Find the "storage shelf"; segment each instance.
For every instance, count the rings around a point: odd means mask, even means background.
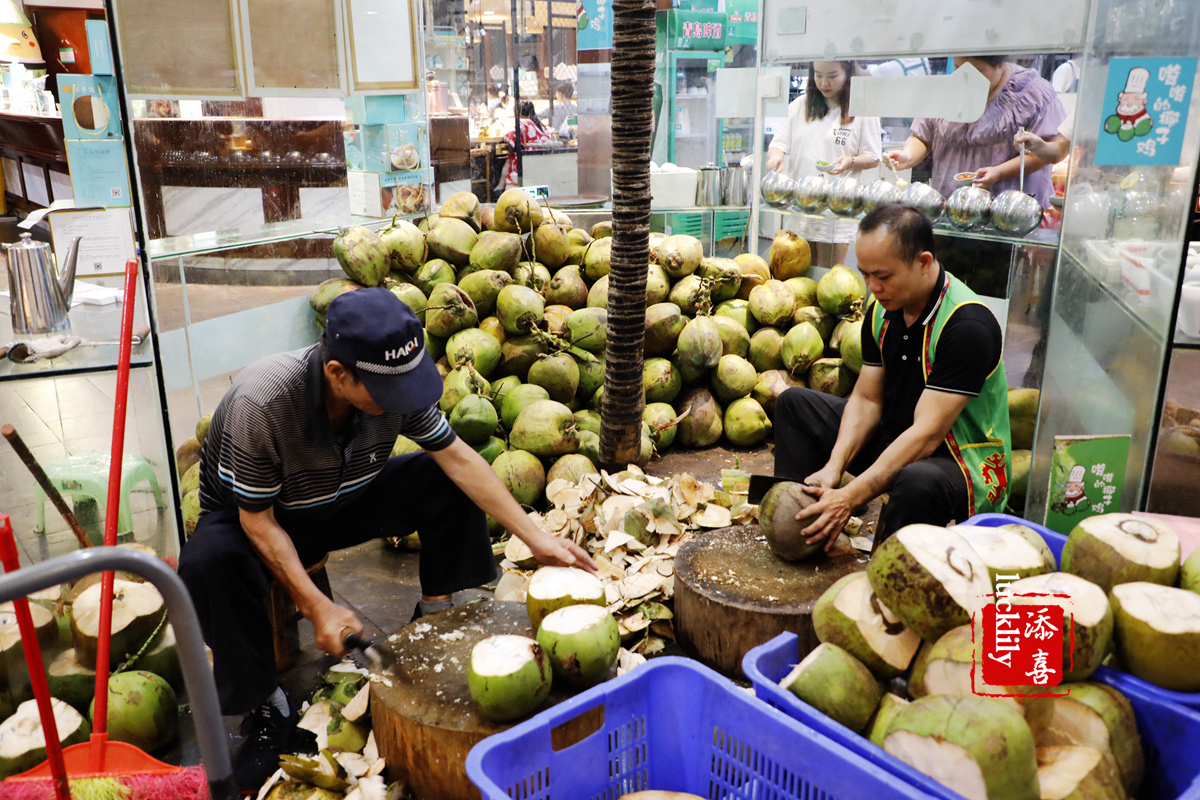
[[[1133,306],[1125,296],[1122,288],[1113,286],[1108,282],[1102,280],[1077,256],[1068,247],[1061,250],[1064,256],[1059,263],[1068,267],[1075,273],[1082,276],[1090,283],[1099,289],[1124,315],[1138,325],[1155,344],[1162,345],[1165,339],[1161,326],[1155,327],[1154,320],[1148,319],[1145,312]]]
[[[296,220],[269,224],[253,230],[224,233],[208,232],[163,238],[150,241],[147,246],[147,255],[152,260],[198,255],[247,246],[272,243],[316,235],[337,235],[338,229],[359,225],[374,229],[380,228],[391,222],[391,217],[378,218],[355,215],[347,215],[342,218],[316,221]],[[399,217],[410,220],[422,218],[425,213]]]

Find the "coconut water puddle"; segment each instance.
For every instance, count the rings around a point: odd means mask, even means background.
[[[773,608],[798,605],[810,606],[834,582],[845,575],[864,570],[867,562],[865,555],[848,546],[840,546],[830,553],[799,562],[785,562],[771,552],[758,526],[733,526],[697,536],[698,543],[681,551],[679,558],[693,577],[695,588],[713,597]]]

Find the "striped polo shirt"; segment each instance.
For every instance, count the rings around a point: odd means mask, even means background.
[[[238,375],[213,415],[211,426],[202,448],[200,494],[202,511],[233,507],[255,512],[274,507],[277,518],[307,521],[324,519],[355,500],[384,466],[399,434],[411,439],[431,452],[450,446],[456,437],[437,405],[412,414],[372,416],[357,410],[341,434],[332,432],[323,396],[323,370],[317,345],[305,349],[271,356],[248,366]]]

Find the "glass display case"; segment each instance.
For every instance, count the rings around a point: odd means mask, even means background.
[[[654,134],[652,160],[659,164],[672,163],[679,167],[697,169],[712,163],[719,163],[723,131],[716,114],[716,72],[724,63],[724,45],[727,16],[721,13],[673,10],[659,12],[657,16],[657,35]]]
[[[759,114],[778,117],[788,98],[786,79],[772,81],[777,67],[800,68],[813,60],[858,58],[860,66],[889,59],[1004,54],[1019,66],[1039,69],[1047,80],[1055,60],[1080,52],[1081,78],[1062,131],[1071,143],[1069,168],[1056,174],[1054,208],[1044,208],[1041,226],[1021,236],[1001,232],[994,224],[960,225],[943,215],[935,224],[939,260],[987,300],[1006,329],[1004,357],[1010,386],[1040,390],[1025,515],[1043,521],[1052,506],[1062,509],[1063,460],[1054,460],[1056,438],[1110,436],[1129,448],[1126,463],[1108,465],[1100,472],[1124,477],[1092,506],[1107,511],[1147,509],[1181,511],[1182,488],[1193,474],[1177,468],[1180,461],[1200,463],[1200,441],[1179,428],[1199,427],[1200,392],[1192,385],[1194,341],[1176,333],[1176,320],[1191,319],[1183,271],[1186,221],[1195,205],[1196,159],[1200,143],[1194,86],[1200,38],[1200,5],[1179,3],[1158,4],[1152,14],[1145,3],[1112,0],[1067,4],[1046,12],[1063,18],[1050,21],[1029,2],[1008,3],[994,26],[979,23],[992,9],[950,9],[935,30],[920,30],[918,21],[893,19],[895,31],[851,29],[842,18],[855,18],[858,1],[840,9],[811,5],[798,14],[786,3],[764,0],[761,48]],[[798,229],[832,217],[802,211],[789,201],[774,209],[756,192],[751,225],[762,255],[781,227]],[[766,139],[755,140],[755,185],[763,179]],[[881,179],[894,183],[921,178],[882,170]],[[926,84],[925,102],[946,85]],[[1164,384],[1168,364],[1173,364],[1170,382]],[[1162,443],[1155,467],[1155,439]]]

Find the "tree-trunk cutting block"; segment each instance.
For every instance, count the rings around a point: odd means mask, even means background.
[[[822,593],[843,576],[866,569],[866,556],[842,541],[827,555],[819,555],[802,562],[788,562],[774,556],[758,526],[735,526],[704,533],[683,544],[676,558],[674,598],[675,630],[679,643],[690,656],[729,676],[742,676],[741,662],[746,652],[785,631],[797,633],[801,658],[819,644],[811,621],[812,608]]]
[[[389,780],[402,780],[417,800],[467,800],[481,795],[467,777],[464,763],[471,748],[486,737],[512,726],[490,723],[477,713],[468,688],[468,668],[471,651],[478,642],[493,635],[512,634],[535,637],[523,602],[480,602],[425,616],[389,637],[383,647],[397,656],[397,665],[382,676],[391,683],[372,681],[371,706],[374,733],[380,755],[387,760]],[[555,687],[543,709],[571,697],[574,693]]]

